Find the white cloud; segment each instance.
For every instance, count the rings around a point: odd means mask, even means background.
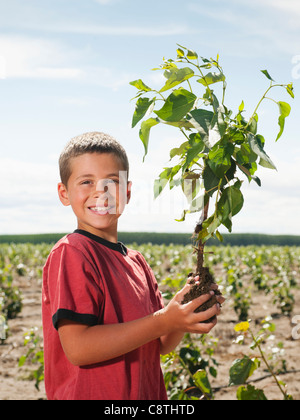
[[[56,194],[56,184],[58,180],[58,174],[57,165],[53,165],[37,163],[31,163],[10,158],[0,158],[0,182],[1,198],[0,196],[1,207],[10,208],[16,206],[20,206],[25,203],[34,205],[43,203],[45,204],[49,203]]]
[[[265,10],[267,14],[266,15],[266,21],[270,19],[273,25],[274,31],[282,33],[282,28],[289,33],[300,28],[300,5],[299,0],[244,0],[244,4],[246,4],[250,7],[260,11]],[[278,25],[274,23],[274,19],[278,21]],[[297,39],[294,41],[298,42],[298,37],[296,33],[295,35]],[[285,39],[285,36],[282,37]]]
[[[80,64],[89,62],[89,56],[87,52],[83,50],[73,50],[62,43],[41,39],[27,37],[11,36],[0,36],[0,78],[9,79],[21,78],[32,79],[64,80],[88,83],[94,84],[114,90],[118,90],[121,86],[128,85],[129,82],[134,79],[135,75],[112,69],[104,66],[91,66],[87,64]]]
[[[37,163],[33,163],[7,158],[0,158],[0,189],[1,193],[0,202],[0,233],[31,233],[51,231],[50,224],[54,223],[53,216],[55,214],[58,200],[56,191],[56,187],[58,176],[56,165],[50,165]]]
[[[283,0],[285,1],[279,0],[263,0],[265,1],[257,0],[253,0],[257,3],[264,6],[268,6],[272,8],[275,8],[282,12],[282,11],[290,15],[294,15],[294,17],[299,16],[300,18],[300,7],[299,0]]]
[[[224,25],[230,26],[227,32],[223,27],[224,37],[221,42],[227,42],[234,55],[240,55],[247,54],[248,57],[251,54],[257,58],[258,55],[264,56],[269,55],[274,56],[275,53],[296,54],[299,49],[298,34],[295,30],[299,28],[300,23],[299,14],[299,0],[294,0],[283,1],[281,0],[245,0],[241,2],[238,0],[229,0],[225,5],[223,1],[217,0],[212,0],[208,6],[194,2],[188,5],[189,10],[212,21],[217,21]],[[218,37],[214,42],[221,43]]]
[[[180,35],[191,33],[191,30],[186,25],[180,24],[153,25],[149,26],[123,25],[84,24],[78,23],[73,23],[69,24],[65,22],[61,24],[42,27],[38,27],[39,30],[46,30],[59,33],[69,33],[91,35],[102,36],[100,35],[113,36],[135,36],[156,37]]]
[[[5,78],[31,78],[54,79],[78,79],[82,74],[82,70],[78,68],[66,66],[66,57],[70,57],[65,49],[59,44],[53,41],[15,36],[1,36],[0,37],[0,49],[2,60],[5,60]]]

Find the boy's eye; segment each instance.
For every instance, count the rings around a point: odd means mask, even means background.
[[[119,180],[117,179],[106,179],[104,183],[101,183],[101,187],[103,187],[104,189],[104,187],[109,185],[110,184],[119,184]],[[80,185],[92,185],[93,183],[93,181],[91,180],[84,180],[82,181],[81,181]]]

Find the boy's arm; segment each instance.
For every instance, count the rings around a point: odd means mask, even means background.
[[[95,364],[116,358],[138,348],[147,343],[156,339],[161,338],[161,351],[164,353],[171,351],[178,343],[185,332],[196,333],[202,334],[207,333],[214,327],[215,323],[207,324],[202,324],[202,322],[219,314],[220,310],[219,305],[216,305],[205,312],[196,314],[194,310],[212,297],[208,294],[196,299],[184,305],[180,305],[184,295],[190,286],[186,285],[172,300],[167,307],[144,318],[121,324],[89,326],[83,325],[67,320],[60,320],[58,327],[59,334],[63,349],[67,357],[71,363],[77,366],[82,366]]]

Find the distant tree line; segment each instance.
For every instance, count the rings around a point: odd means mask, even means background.
[[[300,246],[300,236],[288,235],[244,234],[224,234],[224,240],[223,245],[238,246],[256,245],[258,246],[267,245],[290,246]],[[165,245],[174,244],[188,245],[192,243],[192,239],[190,234],[182,233],[166,233],[144,232],[121,232],[119,235],[119,240],[126,244],[131,244],[135,243],[139,245],[146,243],[151,243],[156,245],[167,244]],[[49,234],[38,234],[16,235],[0,235],[0,243],[34,243],[32,244],[46,243],[50,244],[56,242],[66,234],[63,233],[53,233]],[[207,245],[222,245],[218,240],[210,239]]]

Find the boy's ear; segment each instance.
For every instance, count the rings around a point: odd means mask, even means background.
[[[63,183],[59,183],[58,186],[58,192],[59,198],[61,202],[64,206],[70,206],[70,202],[68,196],[68,192],[66,187]]]
[[[130,182],[132,181],[128,182],[127,187],[127,204],[129,204],[131,197],[132,182]]]

